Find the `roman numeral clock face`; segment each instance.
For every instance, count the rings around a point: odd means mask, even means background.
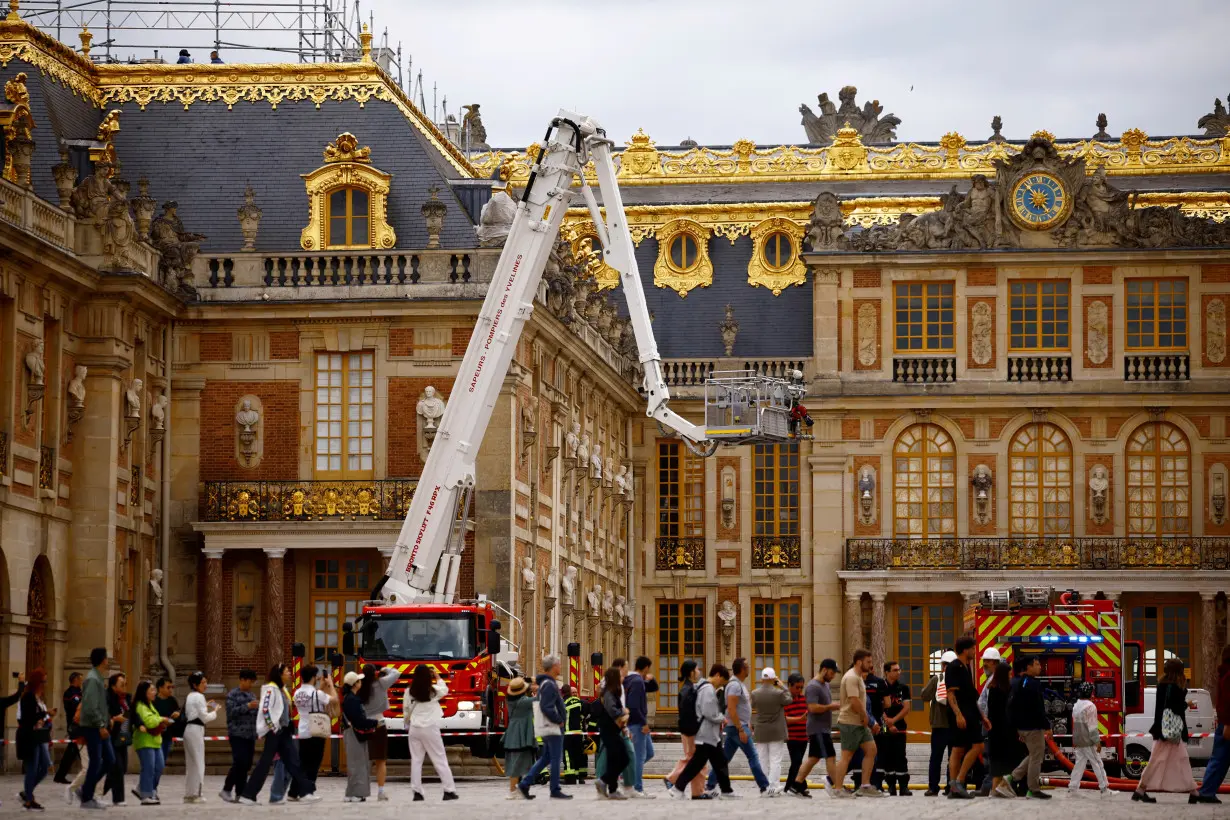
[[[1018,181],[1012,191],[1010,211],[1013,218],[1021,227],[1031,230],[1045,230],[1055,227],[1067,217],[1071,204],[1070,198],[1061,181],[1050,174],[1042,172],[1035,172],[1026,175]]]

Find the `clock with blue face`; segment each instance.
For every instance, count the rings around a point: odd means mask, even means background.
[[[1042,172],[1032,172],[1019,179],[1012,191],[1009,211],[1015,222],[1025,229],[1034,230],[1045,230],[1055,227],[1067,218],[1071,207],[1071,197],[1062,182],[1050,173]]]

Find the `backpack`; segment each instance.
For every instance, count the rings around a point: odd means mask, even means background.
[[[682,735],[693,736],[700,730],[700,719],[696,711],[697,696],[696,687],[688,682],[680,691],[678,705],[678,729]]]

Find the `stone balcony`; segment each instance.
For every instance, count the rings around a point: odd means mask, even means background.
[[[1145,538],[1097,537],[1041,540],[972,537],[944,539],[847,539],[843,570],[850,572],[894,572],[1056,570],[1230,570],[1230,537],[1193,537]]]

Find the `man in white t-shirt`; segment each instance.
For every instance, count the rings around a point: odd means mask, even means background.
[[[298,740],[300,761],[304,779],[314,787],[325,750],[327,738],[312,737],[310,729],[310,713],[331,713],[331,705],[337,702],[336,691],[331,678],[326,669],[308,663],[301,670],[301,686],[294,692],[293,701],[299,716],[296,736]],[[296,786],[292,784],[289,794],[291,798],[299,797]]]

